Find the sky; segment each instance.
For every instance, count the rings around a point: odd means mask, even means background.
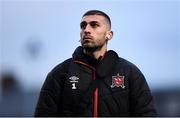
[[[71,57],[76,47],[80,45],[79,41],[80,23],[82,15],[88,10],[95,9],[102,10],[110,16],[112,23],[112,29],[114,33],[113,39],[108,42],[108,49],[116,51],[120,57],[124,58],[135,64],[144,74],[151,89],[166,89],[180,86],[180,30],[179,32],[180,24],[180,0],[1,0],[0,3],[0,49],[1,53],[0,58],[0,72],[12,72],[17,78],[19,83],[23,86],[24,90],[33,90],[40,89],[48,73],[58,64]]]

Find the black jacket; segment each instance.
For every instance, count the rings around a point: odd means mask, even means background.
[[[107,52],[104,56],[97,60],[83,53],[82,47],[78,47],[73,54],[73,57],[56,66],[48,75],[41,90],[39,98],[35,112],[35,116],[156,116],[157,114],[153,104],[153,98],[147,83],[143,75],[137,67],[133,64],[119,57],[115,52],[111,50]]]

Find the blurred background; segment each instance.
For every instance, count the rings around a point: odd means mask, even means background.
[[[80,28],[79,24],[82,16],[87,10],[94,9],[102,10],[108,14],[112,21],[112,29],[114,32],[114,37],[109,43],[108,49],[114,50],[122,57],[137,65],[144,74],[154,96],[155,101],[159,116],[180,116],[180,34],[180,0],[96,0],[16,0],[0,0],[0,116],[33,116],[40,90],[48,72],[58,64],[71,56],[76,47],[81,44],[77,41],[81,38],[79,36]]]

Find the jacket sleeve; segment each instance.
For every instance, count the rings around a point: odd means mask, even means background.
[[[157,116],[157,114],[154,103],[152,94],[143,74],[141,72],[137,67],[134,67],[132,70],[130,80],[130,105],[131,115],[134,116]]]
[[[34,117],[47,116],[58,116],[58,111],[60,108],[61,100],[61,96],[64,83],[64,79],[66,78],[66,73],[63,73],[62,68],[62,64],[51,71],[48,75],[41,89],[39,97],[35,111]]]

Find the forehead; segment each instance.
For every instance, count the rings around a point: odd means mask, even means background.
[[[81,22],[86,21],[87,22],[96,21],[100,23],[107,23],[107,21],[105,17],[100,15],[89,15],[82,17],[82,18]]]

